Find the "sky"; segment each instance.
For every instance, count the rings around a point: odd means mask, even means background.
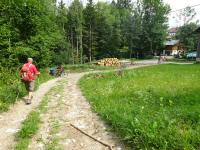
[[[177,10],[184,8],[188,6],[191,6],[200,4],[200,0],[164,0],[164,3],[166,3],[170,5],[172,11]],[[176,19],[179,14],[181,11],[175,11],[177,12],[170,13],[169,18],[169,26],[171,27],[175,27],[180,26],[184,23],[180,21],[179,21]],[[200,20],[200,5],[196,7],[194,7],[197,14],[193,21]],[[108,2],[112,0],[93,0],[95,1],[93,2],[104,1],[104,2],[108,1]],[[64,0],[65,3],[68,4],[73,0]],[[82,0],[84,4],[88,1],[86,0]]]

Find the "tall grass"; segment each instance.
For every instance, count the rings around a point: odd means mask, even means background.
[[[161,65],[151,67],[135,69],[136,70],[126,71],[123,77],[118,77],[113,73],[107,73],[100,76],[92,75],[85,76],[80,82],[81,88],[85,95],[91,103],[95,111],[110,124],[114,131],[119,134],[126,143],[130,144],[133,149],[162,149],[166,150],[177,149],[185,149],[189,150],[196,149],[200,149],[200,71],[200,65]]]
[[[15,103],[18,99],[26,95],[27,94],[24,84],[21,82],[20,77],[20,71],[16,69],[17,70],[12,69],[0,68],[0,112],[6,111],[8,110],[10,105]],[[47,70],[41,70],[41,74],[39,78],[37,78],[36,83],[36,89],[38,88],[39,84],[40,84],[52,78],[53,77],[50,77]]]

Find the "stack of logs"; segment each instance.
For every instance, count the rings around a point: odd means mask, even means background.
[[[97,64],[101,66],[120,66],[121,64],[119,60],[120,59],[114,58],[105,58],[103,59],[98,61]]]

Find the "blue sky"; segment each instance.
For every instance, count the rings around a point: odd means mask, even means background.
[[[191,6],[195,5],[200,4],[200,0],[164,0],[164,2],[170,5],[173,12],[173,10],[176,10],[181,9],[187,7],[187,6]],[[173,27],[180,26],[184,23],[183,22],[176,19],[180,12],[181,11],[176,11],[178,12],[174,12],[169,15],[169,23],[170,27]],[[200,6],[196,6],[198,7],[195,7],[195,10],[197,14],[193,21],[200,20]],[[63,1],[67,4],[69,4],[73,1],[71,0],[65,0]],[[104,2],[108,1],[108,2],[112,0],[93,0],[96,2],[100,1],[104,1]],[[87,1],[88,0],[83,0],[81,1],[85,4]]]

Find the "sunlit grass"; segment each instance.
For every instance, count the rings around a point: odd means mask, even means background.
[[[67,70],[71,72],[83,72],[97,70],[105,70],[114,69],[117,67],[102,66],[101,66],[94,64],[81,64],[77,65],[66,65],[64,66],[65,70]]]
[[[80,83],[82,90],[92,105],[95,111],[112,126],[113,130],[117,132],[122,138],[133,147],[137,149],[143,148],[150,149],[198,149],[200,146],[200,71],[200,65],[163,65],[157,66],[136,69],[129,71],[125,71],[124,76],[120,77],[116,76],[116,73],[108,73],[101,75],[103,76],[91,75],[85,76]]]

